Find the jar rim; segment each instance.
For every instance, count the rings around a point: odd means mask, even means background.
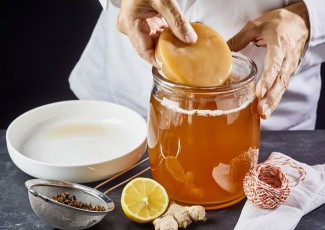
[[[240,53],[236,52],[231,52],[233,58],[236,58],[246,62],[250,67],[250,71],[248,75],[242,79],[231,84],[222,85],[218,86],[192,86],[179,83],[171,81],[165,77],[163,75],[159,69],[153,66],[152,69],[152,73],[154,77],[154,81],[158,81],[158,83],[162,84],[167,87],[175,88],[181,90],[187,91],[191,91],[196,90],[194,91],[215,92],[222,92],[235,90],[242,87],[246,85],[250,82],[254,80],[257,73],[257,67],[254,61],[246,56]]]

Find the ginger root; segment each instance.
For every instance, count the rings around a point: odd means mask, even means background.
[[[168,209],[167,210],[162,216],[154,220],[153,223],[155,227],[155,230],[168,230],[166,229],[173,230],[177,230],[179,226],[179,228],[185,228],[193,221],[206,221],[206,214],[205,210],[203,206],[196,205],[192,206],[183,206],[179,205],[174,202],[171,202]]]
[[[179,205],[174,202],[171,202],[171,203],[165,214],[162,215],[165,216],[169,216],[167,215],[173,216],[173,217],[176,221],[177,222],[179,227],[184,228],[186,228],[192,221],[190,218],[188,211],[188,210],[186,207]]]
[[[206,213],[204,207],[199,205],[196,205],[188,207],[187,206],[188,212],[192,220],[197,221],[206,221],[207,217],[206,219]]]
[[[167,216],[161,217],[154,220],[153,223],[155,227],[155,230],[177,230],[178,228],[178,224],[174,218],[172,218],[174,217],[169,215]]]

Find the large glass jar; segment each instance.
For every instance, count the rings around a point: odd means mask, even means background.
[[[199,204],[208,209],[222,208],[238,202],[245,197],[242,184],[245,173],[257,162],[260,140],[260,121],[256,111],[257,100],[255,96],[256,76],[257,68],[253,61],[238,53],[233,53],[233,59],[232,72],[226,85],[214,87],[193,87],[174,83],[165,78],[159,70],[153,68],[154,83],[151,96],[148,115],[148,150],[151,169],[153,178],[165,187],[171,200],[188,205]]]

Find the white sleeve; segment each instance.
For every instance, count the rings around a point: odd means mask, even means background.
[[[119,8],[120,8],[121,2],[121,0],[99,0],[99,1],[102,6],[104,11],[106,11],[108,7],[109,3],[109,1],[115,6]]]
[[[325,0],[303,0],[306,6],[308,11],[310,24],[310,31],[309,40],[307,44],[304,52],[301,58],[299,66],[296,72],[300,72],[309,68],[314,65],[321,64],[319,63],[325,62]]]
[[[108,1],[110,0],[99,0],[99,1],[102,6],[104,11],[107,10],[108,6]]]

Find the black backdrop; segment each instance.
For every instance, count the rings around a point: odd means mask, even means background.
[[[6,0],[0,3],[1,11],[0,21],[1,37],[0,99],[0,128],[6,128],[14,118],[22,113],[38,106],[53,102],[71,99],[76,99],[69,87],[68,80],[68,76],[79,58],[90,37],[92,31],[95,25],[102,8],[98,0],[29,0],[25,1]]]
[[[95,25],[102,8],[97,0],[22,0],[18,1],[12,0],[5,0],[0,2],[1,12],[0,18],[1,40],[1,49],[0,56],[1,60],[0,77],[0,129],[7,128],[11,121],[16,117],[24,112],[36,107],[42,105],[52,102],[72,99],[76,99],[72,92],[70,91],[68,83],[68,77],[75,64],[78,60],[88,40]],[[318,114],[317,128],[325,129],[325,94],[324,92],[320,102]],[[325,69],[323,65],[322,73],[325,78]]]

